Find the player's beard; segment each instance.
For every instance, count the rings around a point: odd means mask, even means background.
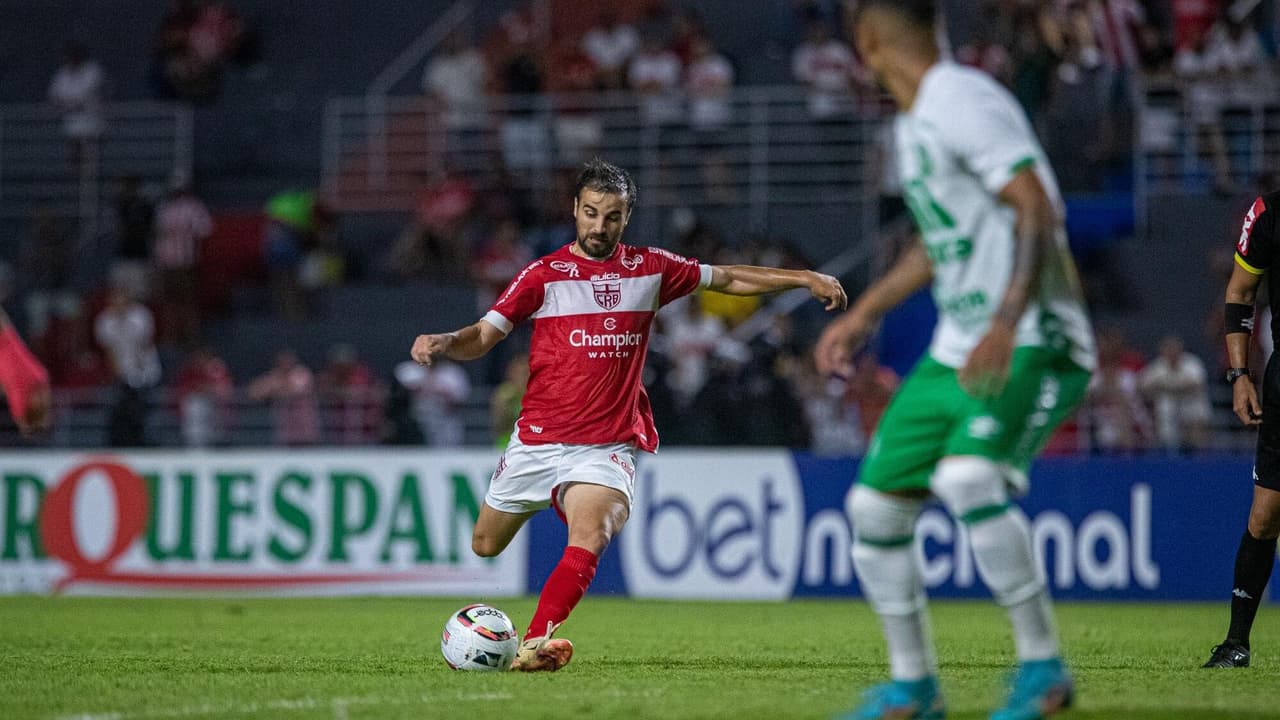
[[[607,235],[588,235],[577,240],[577,244],[580,250],[586,255],[594,259],[600,260],[608,258],[614,251],[618,241],[611,241]],[[601,249],[593,251],[593,247]]]

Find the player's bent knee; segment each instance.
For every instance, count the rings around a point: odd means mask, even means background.
[[[594,527],[589,529],[571,528],[568,537],[568,544],[586,549],[599,556],[609,545],[615,533],[604,527]]]
[[[1247,525],[1249,534],[1254,538],[1260,540],[1269,540],[1280,537],[1280,513],[1271,513],[1259,512],[1255,510],[1250,513]]]
[[[494,557],[501,553],[505,548],[506,544],[491,536],[483,535],[474,535],[472,539],[472,549],[474,554],[480,557]]]
[[[914,526],[922,505],[921,501],[887,494],[858,483],[851,490],[846,499],[846,510],[856,538],[866,542],[882,545],[905,543],[909,544],[914,534]]]
[[[967,523],[974,522],[989,513],[999,511],[1008,506],[1009,497],[1002,471],[996,463],[986,458],[971,456],[945,458],[939,462],[930,483],[931,490],[943,503],[955,518]]]

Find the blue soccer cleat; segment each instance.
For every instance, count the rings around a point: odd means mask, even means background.
[[[989,720],[1039,720],[1049,717],[1070,706],[1073,700],[1074,688],[1072,677],[1059,657],[1045,660],[1021,662],[1014,677],[1008,701],[1004,707],[992,713]]]
[[[927,677],[916,681],[893,681],[875,686],[864,692],[861,705],[856,709],[841,716],[837,720],[942,720],[946,714],[936,678]]]

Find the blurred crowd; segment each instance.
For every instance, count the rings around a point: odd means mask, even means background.
[[[752,82],[692,4],[655,0],[629,9],[605,2],[571,32],[554,32],[534,3],[518,3],[478,33],[454,32],[424,62],[419,86],[442,130],[439,160],[420,175],[417,200],[398,234],[368,267],[342,235],[342,219],[314,189],[286,190],[264,199],[253,220],[261,257],[257,271],[233,279],[267,287],[270,312],[286,323],[315,317],[314,294],[358,280],[380,283],[420,282],[469,288],[476,312],[483,312],[522,266],[574,239],[567,207],[575,167],[602,145],[601,101],[586,102],[582,93],[633,93],[641,125],[697,147],[704,196],[729,200],[724,160],[717,151],[732,120],[734,87]],[[225,311],[227,278],[211,274],[210,242],[228,220],[202,198],[196,179],[178,172],[161,187],[128,175],[112,179],[110,247],[100,282],[87,286],[76,270],[83,245],[76,224],[45,207],[32,213],[11,277],[23,329],[60,390],[112,387],[107,445],[149,444],[147,416],[159,396],[189,445],[230,443],[252,409],[269,409],[275,443],[474,443],[477,424],[501,442],[514,422],[527,372],[519,335],[476,367],[400,365],[381,378],[351,345],[334,346],[324,366],[310,369],[287,347],[263,348],[277,356],[272,370],[258,378],[226,364],[206,341],[210,312]],[[1139,88],[1164,87],[1187,103],[1217,190],[1232,192],[1238,181],[1221,123],[1240,107],[1272,99],[1274,42],[1264,4],[1245,0],[982,0],[970,14],[954,18],[957,60],[982,68],[1009,86],[1037,125],[1066,187],[1090,191],[1130,172],[1132,114]],[[817,377],[808,353],[821,319],[773,314],[757,299],[702,293],[660,313],[646,380],[667,443],[782,444],[833,454],[862,452],[899,379],[871,350],[860,357],[853,378]],[[1055,441],[1060,449],[1117,452],[1205,447],[1214,415],[1207,378],[1216,372],[1169,337],[1147,363],[1108,330],[1101,342],[1102,368],[1079,419]],[[853,0],[773,0],[777,18],[763,49],[804,92],[808,117],[818,124],[884,110],[849,42]],[[257,31],[229,2],[173,0],[153,38],[152,86],[158,97],[215,103],[227,64],[256,62],[261,52]],[[78,168],[102,132],[108,74],[84,44],[71,43],[47,90]],[[705,262],[810,267],[815,263],[779,237],[727,237],[691,210],[679,210],[657,242]],[[533,193],[513,177],[532,167],[557,167],[552,187]],[[743,329],[764,306],[763,332]]]

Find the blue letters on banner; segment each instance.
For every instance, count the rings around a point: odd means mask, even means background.
[[[1054,596],[1065,599],[1118,600],[1228,600],[1235,552],[1245,522],[1252,492],[1251,458],[1242,456],[1130,458],[1048,458],[1037,462],[1031,474],[1031,492],[1019,502],[1032,521],[1033,537]],[[803,491],[804,526],[800,548],[787,557],[768,557],[768,577],[784,583],[791,575],[778,569],[800,562],[790,596],[861,596],[849,559],[850,533],[843,509],[845,496],[857,473],[857,460],[816,458],[803,452],[793,455]],[[745,483],[742,497],[728,492],[711,506],[712,524],[694,517],[686,505],[669,491],[629,522],[623,533],[642,533],[650,570],[664,582],[679,583],[688,562],[675,562],[685,555],[702,554],[716,574],[732,581],[744,572],[743,559],[718,550],[744,541],[768,548],[769,522],[754,522],[751,510],[761,501]],[[922,547],[925,582],[931,597],[982,598],[990,596],[978,577],[965,535],[937,504],[929,504],[917,527],[917,541]],[[541,513],[530,523],[529,592],[536,594],[559,558],[566,537],[564,527],[552,513]],[[627,593],[627,582],[617,548],[612,548],[604,555],[590,593]],[[679,538],[647,536],[659,519],[665,528],[680,522],[690,526]],[[688,545],[659,555],[651,550],[676,539]],[[637,496],[644,493],[643,463],[637,478]]]

